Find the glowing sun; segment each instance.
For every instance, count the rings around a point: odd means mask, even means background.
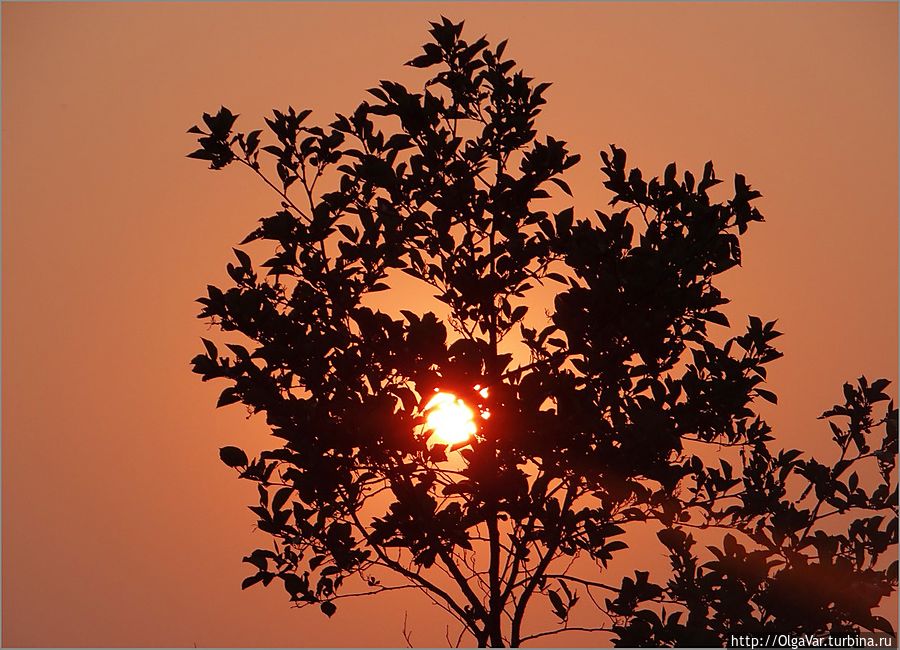
[[[475,413],[460,399],[451,393],[437,392],[428,402],[425,406],[426,419],[425,428],[432,432],[432,437],[437,443],[451,445],[464,442],[472,437],[477,429],[475,422]]]

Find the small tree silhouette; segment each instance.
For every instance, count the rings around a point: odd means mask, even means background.
[[[561,174],[580,160],[560,139],[536,137],[535,124],[548,84],[536,84],[485,39],[463,41],[461,25],[442,19],[412,67],[438,70],[417,94],[389,80],[368,91],[373,98],[326,128],[306,125],[310,111],[276,111],[266,122],[274,140],[262,147],[262,131],[234,132],[236,116],[224,107],[193,129],[202,147],[190,155],[220,169],[236,162],[260,176],[281,198],[281,207],[242,242],[273,241],[260,265],[238,248],[226,291],[210,285],[200,316],[240,336],[223,356],[210,340],[192,363],[204,380],[227,379],[217,406],[239,403],[265,418],[280,446],[251,459],[238,447],[222,447],[221,459],[259,487],[258,527],[276,541],[243,559],[257,570],[242,586],[280,581],[296,605],[316,604],[330,617],[342,598],[408,587],[419,589],[454,618],[479,646],[515,645],[571,630],[607,631],[616,644],[722,646],[732,634],[894,632],[873,610],[897,587],[897,563],[883,558],[897,543],[897,413],[892,403],[877,417],[873,406],[887,400],[887,379],[844,385],[845,402],[825,411],[838,452],[826,462],[793,450],[772,451],[770,429],[754,410],[756,400],[777,401],[764,387],[767,365],[778,358],[775,324],[751,316],[744,333],[714,343],[711,324],[723,338],[729,327],[714,278],[741,263],[739,236],[762,217],[752,203],[761,195],[736,174],[733,197],[716,203],[708,192],[719,183],[711,162],[697,175],[668,166],[661,178],[646,179],[615,145],[601,156],[614,211],[576,220],[572,208],[551,214],[538,207],[551,189],[571,194]],[[425,404],[436,390],[450,392],[490,418],[477,418],[474,437],[454,447],[429,442],[423,422]],[[668,576],[639,571],[611,585],[603,575],[640,525],[655,533],[671,560]],[[370,293],[388,290],[397,270],[431,286],[448,317],[406,309],[399,320],[365,304]],[[545,282],[560,287],[544,327],[525,326],[529,290]],[[530,604],[551,608],[560,625],[544,632],[523,627]],[[515,365],[505,343],[517,337],[531,355],[526,365]],[[264,172],[260,151],[272,157],[277,178]],[[696,534],[709,548],[698,552]]]

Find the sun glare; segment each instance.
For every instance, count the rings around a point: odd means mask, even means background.
[[[437,392],[425,406],[426,418],[426,429],[432,431],[432,438],[438,443],[451,445],[464,442],[472,437],[476,433],[475,414],[463,401],[451,393]]]

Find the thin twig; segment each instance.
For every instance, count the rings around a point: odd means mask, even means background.
[[[408,648],[412,648],[411,636],[411,632],[407,629],[408,615],[408,611],[405,611],[404,614],[403,626],[402,633]]]
[[[566,627],[555,630],[551,630],[530,635],[525,636],[520,639],[521,643],[543,637],[568,632],[612,632],[612,628],[598,627],[594,628],[586,627]]]

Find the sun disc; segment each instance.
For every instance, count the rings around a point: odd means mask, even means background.
[[[463,442],[471,438],[477,430],[472,409],[451,393],[437,392],[425,406],[426,418],[426,429],[432,432],[432,438],[438,443],[451,445]]]

